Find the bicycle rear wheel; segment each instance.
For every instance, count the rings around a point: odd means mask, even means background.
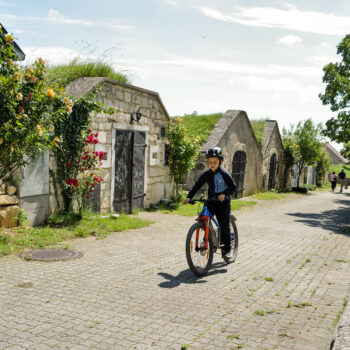
[[[212,263],[213,259],[213,243],[209,236],[208,249],[205,248],[205,227],[204,223],[195,223],[190,229],[187,236],[186,243],[186,256],[188,264],[192,272],[199,276],[205,275],[208,271]],[[197,230],[198,232],[198,248],[196,248],[196,242]]]
[[[235,223],[235,219],[231,214],[230,221],[230,232],[232,236],[231,237],[231,248],[233,252],[233,256],[230,258],[226,258],[224,255],[224,259],[226,263],[233,263],[236,259],[238,252],[238,242],[239,244],[238,237],[238,232],[237,227]]]

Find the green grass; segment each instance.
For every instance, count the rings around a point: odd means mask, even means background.
[[[76,59],[75,59],[67,64],[51,66],[47,67],[47,82],[50,84],[55,84],[57,83],[63,86],[67,85],[74,80],[81,77],[108,77],[121,82],[126,83],[130,83],[129,78],[125,74],[115,71],[112,66],[102,61],[90,61],[80,62]]]
[[[344,170],[344,171],[348,173],[347,176],[348,177],[350,177],[350,164],[343,165],[341,164],[339,165],[331,165],[329,168],[329,173],[333,173],[331,172],[335,171],[337,175],[338,174],[340,173],[343,168]]]
[[[188,130],[188,135],[193,138],[199,137],[200,141],[200,144],[204,144],[207,140],[209,136],[215,125],[221,117],[223,113],[214,113],[216,114],[201,115],[193,114],[189,115],[185,115],[181,117],[184,121],[185,125]]]
[[[278,199],[278,200],[285,197],[285,195],[280,193],[274,192],[261,192],[254,194],[249,197],[251,198],[261,200],[274,200]]]
[[[250,120],[250,122],[254,131],[256,138],[261,147],[263,142],[264,134],[266,119],[260,119],[258,120]]]
[[[166,214],[174,214],[186,216],[194,216],[198,214],[201,210],[203,205],[201,204],[199,208],[197,204],[191,205],[189,204],[185,205],[181,203],[180,202],[177,208],[170,208],[167,206],[161,205],[160,208],[161,211]],[[232,211],[238,210],[244,207],[251,207],[257,204],[256,203],[255,201],[246,201],[234,200],[232,201],[231,202],[231,207]]]
[[[5,234],[0,230],[0,257],[13,253],[17,253],[26,248],[43,248],[47,246],[51,246],[63,241],[76,238],[82,238],[90,236],[96,236],[102,238],[113,232],[121,231],[149,226],[154,222],[138,218],[126,215],[122,215],[116,219],[111,217],[103,217],[99,214],[93,213],[86,213],[80,221],[74,223],[64,227],[52,227],[48,226],[38,227],[19,227],[11,230],[11,234]]]

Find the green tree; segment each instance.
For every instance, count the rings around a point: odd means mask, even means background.
[[[284,128],[282,132],[283,152],[283,159],[284,169],[282,182],[282,186],[281,191],[287,191],[289,178],[291,174],[294,175],[293,171],[293,167],[295,163],[299,156],[299,148],[297,144],[293,140],[293,128],[288,131]]]
[[[324,135],[339,143],[346,143],[350,141],[350,58],[350,34],[347,34],[337,46],[337,54],[341,56],[341,61],[339,62],[327,64],[323,69],[324,73],[323,78],[323,82],[327,84],[325,90],[324,94],[318,94],[323,104],[328,105],[329,103],[331,111],[338,112],[337,116],[330,119],[326,122],[326,128],[324,131]]]
[[[296,129],[293,125],[289,131],[284,131],[283,133],[292,139],[289,141],[291,145],[291,156],[298,167],[298,172],[297,185],[299,188],[300,182],[300,178],[306,166],[316,166],[319,158],[321,150],[323,145],[321,136],[322,128],[322,124],[315,125],[311,118],[306,120],[298,122]]]
[[[30,162],[42,154],[48,149],[56,147],[61,139],[55,137],[53,122],[67,114],[71,109],[72,104],[69,98],[64,98],[62,89],[49,87],[45,80],[45,62],[41,59],[37,60],[31,67],[20,68],[15,62],[15,56],[11,44],[15,39],[8,34],[0,39],[0,163],[0,182],[9,180],[13,171]]]
[[[320,148],[318,156],[316,162],[316,185],[320,187],[321,186],[323,185],[323,180],[328,169],[330,165],[330,160],[328,155],[323,148]]]
[[[346,143],[343,146],[342,150],[340,152],[345,158],[350,159],[350,141]]]
[[[169,156],[169,160],[170,172],[173,177],[175,183],[176,193],[177,197],[179,193],[180,184],[182,183],[188,172],[190,170],[195,166],[195,163],[200,147],[198,138],[194,139],[188,137],[188,131],[184,125],[184,121],[180,118],[172,118],[168,130],[168,136],[170,145]]]

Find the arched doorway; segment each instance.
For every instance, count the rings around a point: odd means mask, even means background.
[[[277,158],[275,153],[271,156],[270,160],[269,179],[268,186],[268,190],[274,189],[276,185],[276,178],[277,162],[278,164]]]
[[[236,198],[240,198],[243,196],[244,184],[245,173],[246,165],[246,153],[243,151],[237,151],[234,155],[232,163],[232,176],[237,186],[238,187],[237,192],[234,196]]]

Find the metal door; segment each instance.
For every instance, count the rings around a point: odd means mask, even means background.
[[[239,198],[243,197],[244,185],[245,174],[246,164],[246,153],[243,151],[237,151],[234,155],[232,163],[232,176],[238,188],[236,193],[234,196],[235,198]]]
[[[277,162],[278,164],[277,159],[275,152],[271,157],[270,159],[270,163],[269,176],[268,190],[274,189],[276,185],[276,176]]]
[[[121,130],[116,130],[116,146],[115,169],[115,184],[113,208],[117,212],[131,213],[134,208],[143,208],[144,188],[144,176],[145,154],[145,133],[141,132],[136,132]]]

